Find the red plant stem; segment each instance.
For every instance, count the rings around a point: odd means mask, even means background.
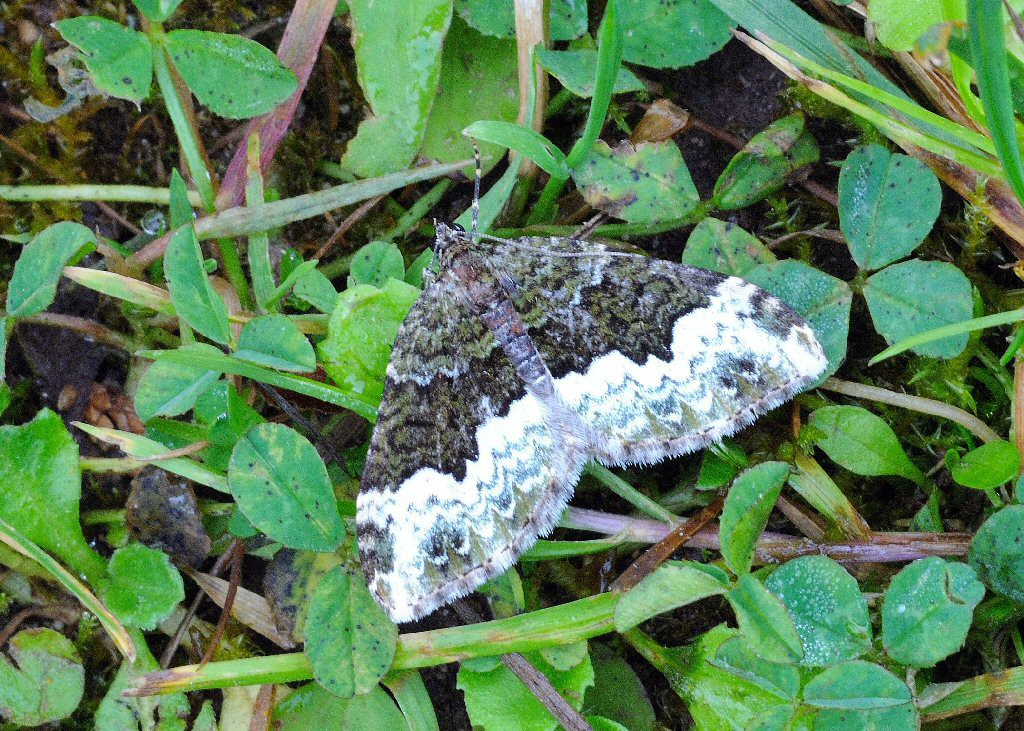
[[[972,535],[967,533],[874,532],[866,540],[837,543],[817,542],[803,538],[765,531],[760,537],[757,546],[756,559],[761,563],[775,563],[806,555],[824,555],[841,562],[868,563],[906,562],[931,556],[961,557],[967,555]],[[673,527],[658,521],[615,515],[587,509],[569,508],[567,512],[567,527],[612,535],[620,534],[630,540],[656,544],[672,531]],[[720,546],[717,526],[711,526],[696,534],[686,545],[696,548],[718,550]]]
[[[295,73],[299,81],[297,91],[287,100],[265,115],[250,121],[248,127],[224,176],[216,203],[217,211],[242,204],[245,183],[248,139],[254,131],[260,137],[261,169],[265,174],[280,143],[291,122],[302,94],[305,89],[336,6],[336,0],[297,0],[290,16],[277,52],[279,59]]]

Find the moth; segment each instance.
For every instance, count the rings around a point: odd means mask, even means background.
[[[428,282],[398,331],[357,503],[358,546],[368,587],[396,623],[417,619],[473,590],[510,567],[520,555],[556,525],[588,459],[610,466],[649,464],[698,450],[739,430],[815,382],[827,366],[826,356],[810,325],[786,303],[740,278],[620,251],[601,243],[565,238],[485,239],[438,223],[435,250],[439,273]]]

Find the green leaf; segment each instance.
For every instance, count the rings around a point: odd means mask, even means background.
[[[880,145],[867,145],[856,148],[847,158],[841,170],[838,190],[839,200],[840,227],[847,240],[854,260],[864,270],[874,270],[907,256],[918,246],[933,227],[941,204],[941,189],[935,174],[923,162],[903,154],[893,154]]]
[[[593,94],[597,70],[598,54],[596,49],[585,49],[560,51],[538,48],[536,55],[537,61],[569,91],[579,97],[590,98]],[[641,80],[626,67],[620,67],[613,88],[614,94],[644,90],[646,88]]]
[[[139,651],[135,663],[127,661],[122,662],[114,678],[110,683],[93,719],[95,729],[109,729],[117,731],[173,731],[178,728],[184,728],[181,724],[191,715],[191,709],[187,697],[182,693],[171,693],[154,698],[130,697],[121,695],[136,679],[145,673],[160,670],[160,665],[150,652],[141,632],[133,630],[131,634]]]
[[[1011,505],[1000,510],[985,521],[974,536],[969,552],[969,561],[983,583],[994,591],[1024,605],[1024,505]]]
[[[4,720],[19,726],[35,727],[64,719],[72,714],[81,700],[84,690],[84,668],[73,643],[55,630],[48,628],[36,628],[19,631],[10,641],[10,653],[18,667],[11,664],[4,655],[0,655],[0,707]]]
[[[1004,20],[1003,3],[999,0],[967,0],[967,27],[972,59],[987,126],[1009,185],[1019,200],[1024,200],[1024,161],[1021,154],[1010,83],[1003,24]]]
[[[400,3],[380,3],[373,0],[351,0],[350,10],[353,27],[352,36],[360,86],[373,115],[360,123],[356,136],[349,143],[341,164],[360,177],[372,177],[405,169],[412,163],[421,145],[440,77],[442,44],[451,18],[451,0],[412,0]]]
[[[175,416],[183,414],[192,409],[201,394],[220,378],[220,372],[180,363],[168,361],[159,361],[151,364],[144,373],[136,390],[135,399],[136,410],[140,419],[145,422],[156,416]],[[185,346],[188,350],[213,349],[213,346],[197,343],[190,346]]]
[[[84,62],[98,90],[113,97],[139,102],[149,95],[153,75],[151,42],[147,36],[108,19],[96,16],[83,16],[59,21],[55,26],[66,41],[82,51]]]
[[[79,522],[79,506],[81,487],[78,446],[68,432],[60,416],[48,409],[42,409],[30,423],[18,426],[0,426],[0,517],[8,522],[32,542],[56,556],[75,574],[83,574],[95,586],[105,574],[105,562],[93,551],[85,540]]]
[[[853,660],[826,669],[809,681],[803,690],[804,702],[817,707],[856,710],[887,708],[912,702],[911,692],[905,683],[880,666],[865,661]]]
[[[590,151],[572,171],[573,178],[587,202],[596,208],[631,223],[655,223],[681,218],[693,211],[699,202],[699,196],[677,145],[671,140],[657,143],[643,142],[636,146],[625,140],[615,148],[611,148],[599,139]]]
[[[315,352],[308,339],[290,319],[283,315],[276,314],[257,317],[246,323],[239,338],[238,347],[233,356],[261,365],[282,370],[296,372],[313,372],[316,368]]]
[[[716,662],[717,651],[726,641],[739,635],[737,631],[722,624],[699,636],[692,645],[676,648],[666,648],[655,645],[651,648],[639,647],[645,658],[661,671],[672,688],[686,703],[687,709],[693,717],[696,729],[746,729],[755,718],[767,710],[781,704],[778,696],[765,690],[761,686],[719,666]]]
[[[753,651],[767,661],[788,664],[798,662],[804,655],[800,637],[782,602],[750,574],[742,574],[735,587],[725,595],[733,608],[741,633]]]
[[[792,665],[777,664],[766,661],[754,653],[741,636],[724,641],[719,647],[710,663],[759,687],[784,701],[791,701],[797,698],[800,686],[800,674],[798,669]]]
[[[391,351],[399,326],[420,293],[416,288],[394,279],[389,279],[381,289],[363,284],[346,290],[339,297],[338,304],[329,321],[327,338],[318,345],[324,368],[343,390],[360,400],[375,406],[379,403],[383,389],[384,378]]]
[[[327,573],[317,588],[310,603],[305,626],[305,650],[316,680],[331,693],[345,698],[371,691],[389,670],[397,647],[398,629],[370,593],[362,574],[339,565]]]
[[[182,2],[182,0],[132,0],[133,3],[150,21],[161,22],[168,19]]]
[[[312,597],[324,576],[341,562],[342,558],[336,553],[322,553],[310,551],[299,551],[285,548],[276,553],[268,566],[263,578],[263,591],[273,614],[275,623],[280,630],[292,637],[297,644],[304,641],[307,614]],[[244,518],[244,514],[237,512],[238,517]]]
[[[967,321],[973,314],[972,285],[964,273],[951,263],[913,259],[886,268],[867,279],[863,290],[876,330],[891,344],[932,329]],[[912,349],[920,355],[949,359],[960,355],[969,341],[965,333],[916,346]]]
[[[86,227],[75,222],[65,221],[51,225],[37,235],[23,248],[14,268],[8,287],[6,304],[8,317],[22,317],[37,314],[52,304],[63,267],[79,258],[88,246],[96,244],[95,234]]]
[[[171,563],[167,554],[138,543],[132,543],[127,546],[116,550],[111,557],[108,569],[110,580],[102,592],[104,601],[110,610],[127,626],[148,630],[154,630],[160,622],[168,617],[185,597],[183,581],[179,572]]]
[[[656,68],[679,68],[703,61],[722,48],[732,37],[730,20],[708,0],[668,3],[657,0],[631,0],[619,3],[620,21],[624,37],[623,60]]]
[[[471,142],[462,131],[478,119],[514,123],[518,115],[518,62],[515,41],[487,37],[470,28],[457,17],[452,22],[444,43],[437,94],[430,111],[419,155],[420,159],[449,162],[471,159],[475,153]],[[504,145],[481,141],[480,148],[484,173],[501,161]],[[475,174],[471,165],[463,170],[470,177]]]
[[[295,296],[311,305],[323,313],[331,314],[336,306],[338,298],[338,292],[332,283],[323,273],[316,269],[312,269],[303,276],[296,280],[293,292]]]
[[[618,722],[631,731],[654,731],[656,718],[651,702],[642,682],[630,665],[616,652],[603,644],[594,642],[591,648],[591,659],[594,670],[594,685],[587,690],[582,711],[588,716],[597,715]]]
[[[362,284],[369,284],[379,288],[383,286],[389,278],[403,280],[405,270],[404,259],[400,250],[394,243],[383,241],[372,241],[359,249],[353,256],[350,267],[350,272],[346,283],[349,288]]]
[[[794,623],[805,651],[800,664],[806,666],[824,666],[859,657],[871,648],[871,626],[867,604],[855,579],[841,566],[832,559],[822,556],[805,556],[791,560],[773,572],[765,581],[766,588],[781,599]]]
[[[1020,470],[1020,454],[1015,445],[1009,442],[1000,440],[988,443],[966,453],[963,457],[958,459],[950,466],[950,474],[957,483],[974,489],[989,490],[994,489],[1016,478]]]
[[[829,366],[822,380],[836,371],[846,356],[852,293],[847,283],[813,268],[802,262],[791,259],[757,265],[744,278],[787,302],[808,321],[814,330],[828,358]]]
[[[164,269],[172,302],[178,315],[197,331],[215,342],[225,345],[230,344],[232,337],[227,309],[223,300],[216,292],[210,282],[203,264],[203,258],[193,226],[180,228],[171,238],[164,256]]]
[[[378,685],[363,695],[357,695],[349,699],[340,698],[329,693],[316,683],[308,683],[275,704],[272,720],[274,731],[307,731],[311,729],[332,728],[347,731],[380,731],[408,728],[406,720],[392,698]],[[326,722],[333,726],[325,726]]]
[[[779,190],[796,170],[818,160],[819,150],[816,141],[804,127],[804,116],[798,112],[778,120],[749,140],[744,146],[730,161],[715,183],[712,205],[721,210],[733,210],[750,205]]]
[[[897,475],[919,483],[927,483],[927,478],[908,458],[895,433],[884,420],[861,407],[844,405],[822,407],[812,413],[808,424],[814,428],[815,443],[835,462],[854,473],[867,476]]]
[[[555,178],[563,180],[569,178],[570,172],[566,164],[566,157],[557,146],[541,134],[530,128],[514,123],[495,120],[482,120],[471,123],[463,132],[465,136],[506,147],[531,160],[540,168]]]
[[[514,6],[512,0],[455,0],[455,10],[463,20],[482,33],[491,36],[509,39],[515,38]],[[574,40],[587,32],[587,0],[552,0],[548,3],[549,13],[551,40],[556,41]]]
[[[194,211],[189,199],[187,184],[176,167],[171,171],[171,179],[169,189],[170,198],[169,209],[169,224],[171,229],[176,229],[191,224],[195,220]]]
[[[323,461],[311,443],[296,431],[280,424],[264,423],[252,427],[237,443],[231,457],[228,475],[229,487],[240,508],[252,524],[274,540],[288,547],[319,551],[332,551],[339,545],[344,535],[344,525],[338,512],[336,499]]]
[[[781,705],[768,709],[760,714],[746,727],[745,731],[790,731],[794,726],[792,722],[796,709],[791,705]]]
[[[729,590],[728,576],[722,570],[714,566],[686,561],[671,561],[663,564],[632,589],[624,594],[615,607],[616,631],[623,632],[656,615]]]
[[[874,24],[878,40],[889,49],[896,51],[911,51],[919,38],[934,25],[943,22],[944,18],[941,0],[874,0],[868,8],[868,19]]]
[[[725,222],[715,218],[709,217],[700,221],[690,234],[682,258],[682,263],[707,269],[729,275],[742,277],[760,264],[777,261],[775,255],[757,238],[732,222]]]
[[[963,646],[972,622],[974,609],[984,596],[985,588],[977,579],[974,570],[965,564],[949,562],[942,558],[933,556],[910,563],[894,577],[885,593],[882,608],[882,638],[885,649],[892,658],[901,664],[919,668],[930,667],[957,651]]]
[[[273,52],[256,42],[238,35],[186,29],[179,29],[168,32],[165,40],[167,51],[175,67],[198,100],[216,114],[231,119],[246,119],[266,113],[291,96],[299,86],[294,72],[282,63]]]
[[[853,729],[869,731],[918,731],[921,726],[918,711],[911,703],[888,708],[858,711],[823,709],[814,717],[814,731],[849,731]]]
[[[500,665],[485,672],[474,672],[466,664],[460,667],[457,678],[457,686],[465,695],[465,706],[472,724],[487,731],[554,731],[559,725],[533,693],[505,665]],[[583,705],[584,691],[594,684],[594,669],[589,657],[568,671],[557,671],[537,653],[525,653],[525,657],[550,680],[555,689],[578,711]]]
[[[90,435],[106,443],[118,446],[128,455],[140,459],[149,459],[168,452],[167,446],[155,440],[128,432],[98,427],[76,422],[75,426]],[[192,459],[180,457],[151,460],[154,465],[198,483],[223,492],[228,492],[227,482],[223,475]]]
[[[751,567],[758,538],[763,531],[776,501],[790,473],[790,466],[783,462],[765,462],[749,469],[739,475],[729,490],[720,520],[721,552],[726,565],[738,576],[749,573]]]

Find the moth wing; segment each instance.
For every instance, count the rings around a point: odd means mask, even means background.
[[[827,367],[827,359],[810,325],[786,303],[744,280],[675,263],[609,250],[605,245],[567,239],[531,239],[532,252],[520,243],[505,243],[494,252],[493,266],[504,267],[516,288],[514,301],[552,374],[560,398],[579,416],[596,459],[609,464],[650,463],[697,450],[734,432],[815,382]]]
[[[413,620],[470,591],[507,569],[540,535],[550,531],[572,493],[584,459],[572,452],[538,400],[528,392],[501,347],[476,315],[453,294],[458,283],[444,273],[418,299],[399,330],[387,374],[378,421],[371,442],[357,504],[358,547],[368,586],[396,622]]]

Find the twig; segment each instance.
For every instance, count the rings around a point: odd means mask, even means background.
[[[548,678],[519,653],[501,654],[501,660],[526,686],[548,710],[566,731],[593,731],[593,729],[583,716],[557,691]],[[451,606],[465,624],[477,624],[484,620],[475,611],[460,599]]]
[[[315,259],[322,259],[341,239],[354,225],[369,213],[385,196],[381,195],[369,199],[363,202],[345,218],[329,238],[321,245],[312,258]]]
[[[244,545],[241,540],[236,538],[229,549],[231,565],[229,583],[219,619],[206,651],[199,664],[200,669],[213,658],[222,637],[226,629],[241,578],[242,561],[244,554]]]
[[[42,312],[18,319],[18,322],[62,328],[76,332],[97,342],[129,352],[134,352],[137,348],[137,344],[129,338],[93,320],[61,313],[49,312]]]
[[[958,557],[966,556],[972,537],[971,533],[875,532],[862,541],[834,542],[818,542],[803,538],[766,531],[760,535],[756,548],[756,560],[762,564],[783,562],[804,555],[824,555],[839,561],[858,563],[891,563],[911,561],[931,556]],[[659,521],[611,514],[587,509],[569,507],[561,526],[616,536],[624,542],[656,543],[664,538],[672,528]],[[693,536],[688,545],[695,548],[721,550],[717,526],[709,526]]]
[[[948,419],[963,426],[984,442],[1000,441],[1002,437],[981,420],[973,415],[959,408],[943,402],[893,391],[873,386],[828,377],[820,388],[857,398],[862,398]]]
[[[179,646],[184,635],[195,616],[199,605],[206,595],[204,591],[199,591],[180,622],[176,631],[161,656],[160,661],[161,669],[166,670],[169,666],[174,654]],[[220,576],[232,556],[231,548],[218,557],[208,573],[213,576]]]
[[[626,591],[634,587],[650,574],[680,548],[687,543],[711,521],[719,515],[724,505],[724,497],[718,497],[710,504],[691,517],[674,528],[660,541],[652,546],[631,564],[612,584],[610,589],[614,591]]]

